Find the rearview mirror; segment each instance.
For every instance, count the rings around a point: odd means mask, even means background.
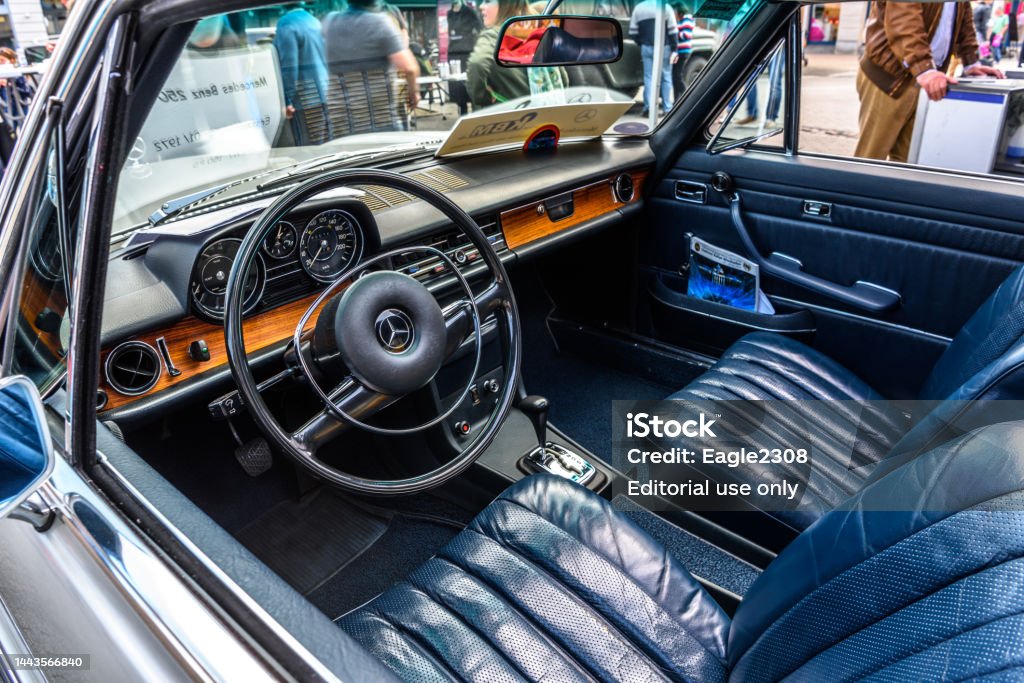
[[[615,19],[578,16],[541,15],[530,17],[517,17],[507,20],[501,29],[495,60],[503,67],[560,66],[609,63],[617,61],[622,56],[623,42],[621,26]]]
[[[43,410],[36,388],[28,379],[22,376],[0,378],[0,518],[7,516],[41,485],[51,474],[54,464],[52,445]]]

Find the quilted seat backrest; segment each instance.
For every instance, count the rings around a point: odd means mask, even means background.
[[[976,388],[983,391],[987,383],[977,381],[978,376],[986,374],[997,380],[1001,373],[997,362],[1024,344],[1024,265],[1017,267],[964,325],[934,366],[920,393],[920,399],[937,401],[948,398],[973,379]]]
[[[1024,421],[987,426],[916,458],[874,482],[803,532],[751,586],[733,620],[728,641],[730,680],[752,682],[790,680],[827,681],[878,680],[1020,680],[1024,675]]]

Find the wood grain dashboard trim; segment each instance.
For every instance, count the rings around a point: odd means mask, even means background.
[[[535,241],[558,233],[587,221],[600,217],[626,205],[639,202],[642,195],[644,181],[648,174],[646,170],[635,170],[628,172],[634,180],[634,193],[629,202],[621,202],[615,197],[612,185],[619,174],[572,191],[574,210],[572,214],[560,220],[552,221],[543,206],[551,197],[500,213],[500,222],[507,246],[512,250]]]
[[[172,365],[181,373],[172,377],[161,357],[161,374],[156,384],[142,395],[130,396],[122,394],[111,387],[103,375],[100,379],[100,388],[108,395],[105,410],[114,410],[189,381],[204,373],[227,367],[227,355],[223,327],[205,322],[195,317],[188,317],[170,326],[137,335],[131,341],[143,342],[158,350],[157,340],[162,338],[167,348]],[[551,221],[546,210],[537,212],[549,198],[500,213],[500,223],[508,248],[514,249],[610,213],[626,205],[639,202],[648,172],[644,170],[629,171],[634,183],[634,193],[629,202],[619,202],[613,191],[613,183],[619,174],[573,190],[573,213],[561,220]],[[295,326],[308,306],[317,298],[317,292],[302,299],[253,316],[243,322],[243,333],[247,353],[252,353],[286,340],[293,335]],[[205,362],[194,361],[188,354],[189,345],[196,340],[204,340],[209,348],[210,360]],[[115,346],[101,351],[101,367],[106,367],[106,359]],[[307,329],[312,327],[315,314]]]
[[[133,337],[132,341],[144,342],[157,349],[156,339],[164,338],[173,365],[181,373],[173,378],[161,358],[161,374],[156,384],[142,396],[126,396],[111,388],[102,374],[99,387],[107,393],[106,410],[120,408],[142,398],[188,381],[203,373],[225,367],[228,361],[223,327],[205,322],[194,317],[188,317],[169,327],[149,332]],[[247,353],[252,353],[290,338],[303,313],[319,296],[319,292],[252,317],[243,321],[243,336]],[[210,360],[203,362],[194,361],[188,354],[188,348],[191,343],[201,339],[206,342],[210,353]],[[101,351],[101,367],[105,367],[107,357],[114,347]],[[316,319],[315,314],[305,328],[311,329]]]

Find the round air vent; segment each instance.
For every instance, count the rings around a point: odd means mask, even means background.
[[[108,384],[115,390],[124,395],[135,396],[142,394],[151,389],[159,379],[161,372],[160,360],[156,350],[144,342],[132,341],[120,345],[110,352],[107,358],[105,367]]]
[[[613,189],[615,197],[619,202],[627,203],[633,199],[634,195],[634,184],[632,176],[626,172],[616,177],[613,184]]]

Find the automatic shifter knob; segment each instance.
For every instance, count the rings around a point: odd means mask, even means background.
[[[519,402],[518,407],[531,421],[534,427],[539,446],[543,450],[546,444],[547,415],[550,404],[546,398],[538,395],[531,395],[524,398]]]

